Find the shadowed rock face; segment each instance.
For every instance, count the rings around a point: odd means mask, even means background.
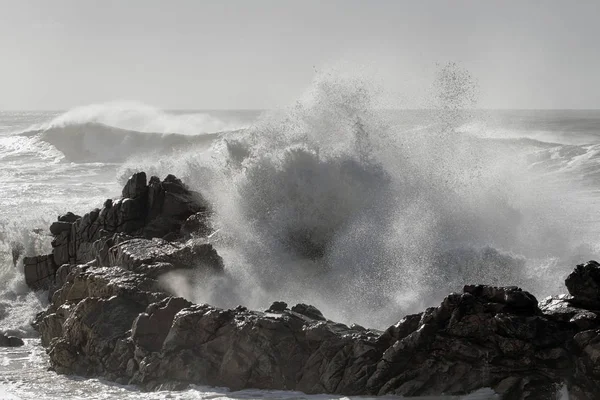
[[[139,173],[131,178],[122,192],[127,199],[146,199],[144,204],[162,204],[160,212],[150,206],[127,215],[144,215],[144,224],[135,219],[125,221],[133,228],[97,238],[89,248],[93,257],[82,262],[65,263],[47,278],[54,287],[50,308],[36,317],[35,324],[56,372],[103,377],[122,383],[137,384],[147,389],[180,389],[191,383],[224,386],[234,389],[257,388],[351,395],[377,395],[392,394],[409,396],[469,393],[480,388],[491,388],[504,399],[557,399],[556,390],[567,384],[572,400],[596,399],[600,388],[598,361],[600,357],[600,289],[600,265],[594,261],[577,266],[566,282],[570,294],[551,297],[539,302],[533,295],[515,287],[465,286],[462,292],[448,295],[439,306],[406,317],[383,332],[331,322],[315,307],[301,303],[290,308],[285,302],[275,302],[267,311],[251,311],[242,306],[227,311],[206,304],[198,305],[166,293],[157,281],[160,275],[175,268],[195,268],[214,275],[224,270],[221,259],[203,235],[208,224],[196,224],[208,209],[196,212],[199,203],[183,205],[179,214],[173,204],[191,198],[185,186],[174,177],[148,184]],[[107,205],[93,218],[87,214],[82,218],[67,217],[58,222],[72,224],[70,232],[77,237],[78,227],[88,226],[87,231],[115,204]],[[164,234],[180,238],[176,241],[145,236],[163,228],[156,218],[169,218],[177,228]],[[59,236],[67,232],[61,223],[52,229]],[[198,226],[198,230],[190,232],[190,226]],[[41,265],[50,257],[40,257]],[[39,281],[29,281],[37,289]]]
[[[24,345],[24,343],[22,339],[17,337],[6,335],[2,333],[0,333],[0,347],[19,347]]]

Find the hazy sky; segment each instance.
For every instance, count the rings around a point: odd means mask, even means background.
[[[600,0],[548,1],[434,1],[272,0],[158,1],[138,0],[116,1],[58,0],[54,1],[0,0],[0,109],[64,109],[79,105],[116,100],[134,100],[165,108],[205,109],[228,108],[268,108],[289,104],[310,84],[317,70],[333,65],[351,70],[365,68],[392,92],[397,93],[410,105],[411,99],[420,97],[429,82],[436,63],[459,62],[478,79],[481,92],[479,106],[491,108],[600,108]]]

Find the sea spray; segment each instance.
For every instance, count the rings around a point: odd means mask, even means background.
[[[470,283],[522,286],[540,296],[561,290],[554,287],[573,264],[565,262],[590,239],[589,228],[577,223],[586,210],[582,202],[570,203],[570,194],[580,189],[574,183],[552,179],[530,167],[527,151],[515,151],[514,146],[462,134],[456,130],[472,117],[476,84],[458,64],[442,65],[436,85],[444,92],[432,100],[435,109],[422,111],[423,124],[419,130],[399,128],[378,97],[381,91],[364,78],[323,73],[293,106],[266,113],[244,132],[226,135],[208,150],[179,152],[176,157],[149,163],[138,157],[122,166],[122,179],[135,170],[146,170],[159,175],[173,172],[207,195],[214,205],[215,244],[225,260],[228,277],[214,288],[214,282],[187,287],[182,279],[173,287],[190,299],[225,306],[243,304],[253,308],[265,308],[274,300],[311,303],[322,309],[329,318],[383,328],[406,314],[434,304],[446,294]]]
[[[23,266],[22,262],[25,255],[34,255],[49,251],[50,240],[37,230],[32,230],[21,224],[0,222],[0,332],[26,337],[35,335],[33,329],[30,324],[34,315],[46,307],[48,302],[46,293],[41,292],[37,293],[31,291],[25,283],[22,271]]]
[[[202,193],[214,204],[213,239],[226,264],[227,276],[217,281],[189,280],[168,277],[177,292],[193,300],[209,302],[222,307],[243,304],[253,308],[266,308],[273,300],[313,303],[330,318],[382,328],[410,312],[436,303],[447,292],[460,289],[465,283],[488,283],[498,285],[519,285],[539,296],[562,291],[559,283],[575,262],[595,257],[597,200],[590,186],[598,182],[596,146],[565,146],[548,142],[499,139],[463,129],[467,126],[486,126],[485,114],[475,112],[476,86],[468,72],[455,64],[442,65],[435,80],[430,110],[391,110],[383,89],[367,78],[327,70],[317,76],[313,85],[291,106],[266,112],[244,129],[210,136],[198,125],[198,135],[169,134],[190,117],[154,110],[129,112],[127,107],[90,107],[66,113],[21,133],[18,146],[8,147],[5,160],[14,160],[23,148],[27,157],[51,164],[51,173],[37,166],[25,170],[19,163],[14,165],[15,176],[36,177],[35,185],[13,184],[22,200],[52,202],[63,198],[46,194],[65,187],[74,204],[45,204],[39,209],[51,217],[79,207],[83,212],[101,204],[135,170],[164,177],[171,172]],[[7,221],[18,221],[18,214],[9,202]],[[6,264],[14,269],[10,248]],[[113,181],[113,171],[118,167],[118,183]],[[32,228],[41,224],[22,223]]]

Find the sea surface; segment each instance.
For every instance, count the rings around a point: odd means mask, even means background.
[[[600,110],[390,110],[374,107],[350,88],[331,90],[318,86],[291,107],[275,110],[167,111],[140,104],[121,102],[86,106],[66,111],[0,111],[0,330],[27,338],[24,348],[0,349],[0,399],[51,399],[162,398],[209,399],[257,398],[306,399],[342,398],[286,392],[246,391],[232,393],[220,388],[197,387],[181,392],[140,393],[134,388],[97,380],[57,375],[47,370],[49,362],[30,325],[33,316],[47,305],[45,293],[31,293],[23,283],[22,256],[50,252],[49,224],[66,211],[84,213],[118,195],[129,174],[142,170],[162,177],[171,172],[205,195],[215,206],[215,244],[229,272],[227,278],[192,287],[184,277],[173,275],[164,278],[175,293],[195,301],[230,307],[240,304],[263,310],[276,300],[313,303],[330,319],[384,329],[409,313],[437,304],[445,295],[469,283],[521,286],[539,298],[565,292],[563,281],[575,264],[598,257],[600,225]],[[462,399],[495,398],[485,389]]]

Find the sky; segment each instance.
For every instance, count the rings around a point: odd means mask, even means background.
[[[351,72],[368,75],[406,107],[422,107],[421,99],[431,82],[437,63],[455,62],[467,69],[479,84],[479,106],[485,108],[600,108],[600,0],[557,1],[547,0],[512,1],[508,0],[465,1],[303,0],[175,0],[167,1],[139,0],[118,1],[108,0],[0,0],[0,110],[54,110],[118,100],[131,100],[166,109],[262,109],[282,106],[292,102],[308,87],[318,71]]]

